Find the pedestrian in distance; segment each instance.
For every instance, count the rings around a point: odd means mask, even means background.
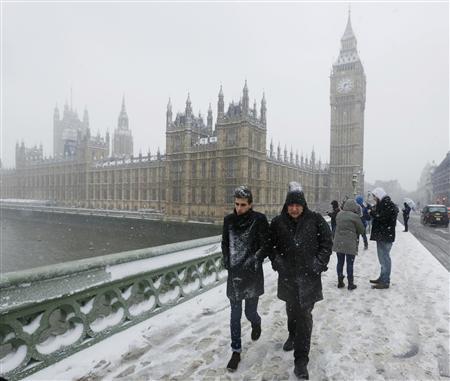
[[[399,211],[397,206],[392,201],[383,188],[380,187],[373,189],[372,194],[376,204],[372,208],[370,213],[373,220],[370,240],[376,241],[377,247],[377,252],[380,265],[380,276],[376,279],[370,280],[373,289],[386,289],[390,287],[391,263],[390,251],[395,240],[395,231],[397,216]]]
[[[369,210],[364,201],[362,196],[357,196],[355,199],[357,204],[360,206],[361,210],[361,220],[364,226],[364,231],[361,235],[363,239],[364,245],[364,249],[367,250],[368,248],[368,241],[366,231],[368,223],[369,222],[371,218],[369,212]]]
[[[337,200],[333,200],[330,205],[332,206],[332,210],[331,212],[327,212],[327,214],[331,219],[331,228],[333,237],[334,237],[336,226],[336,217],[338,213],[339,213],[341,209],[339,207],[338,202]]]
[[[404,232],[408,232],[408,222],[411,210],[411,208],[405,201],[404,203],[404,208],[402,209],[404,224]]]
[[[310,379],[307,368],[313,323],[312,311],[315,303],[323,299],[321,277],[321,273],[327,270],[327,265],[331,254],[332,242],[331,232],[328,224],[320,214],[312,211],[308,208],[306,200],[300,184],[293,182],[289,184],[289,190],[281,214],[273,219],[270,226],[270,230],[272,253],[269,254],[273,269],[278,272],[278,298],[286,302],[286,307],[289,337],[282,347],[286,351],[294,349],[294,373],[298,379]]]
[[[337,287],[341,288],[345,287],[343,271],[345,261],[347,265],[346,265],[348,284],[348,290],[353,290],[357,288],[356,284],[354,284],[354,275],[353,270],[355,258],[358,253],[359,234],[360,236],[366,231],[360,216],[361,212],[361,208],[354,199],[348,199],[345,203],[341,212],[337,215],[336,222],[336,230],[333,242],[333,246],[332,250],[337,253],[337,267],[338,283]]]
[[[253,197],[249,188],[242,186],[235,189],[234,194],[234,211],[225,217],[223,222],[222,249],[224,267],[228,270],[227,289],[227,296],[230,301],[231,311],[230,324],[232,356],[227,365],[228,371],[235,371],[241,359],[240,355],[242,350],[241,339],[241,328],[242,302],[245,301],[245,316],[252,324],[251,339],[254,341],[258,340],[261,334],[261,318],[257,311],[259,298],[264,292],[264,279],[262,263],[266,255],[265,249],[269,236],[269,225],[265,215],[252,210]]]

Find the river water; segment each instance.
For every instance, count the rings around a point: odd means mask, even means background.
[[[3,209],[0,214],[1,227],[0,234],[0,272],[3,273],[98,256],[125,251],[155,246],[198,238],[221,234],[221,227],[217,225],[155,221],[89,216],[57,214],[26,211],[16,211]]]

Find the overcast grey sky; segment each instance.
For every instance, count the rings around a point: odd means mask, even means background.
[[[61,109],[73,88],[73,104],[81,116],[85,105],[89,111],[92,134],[115,130],[123,93],[134,138],[135,154],[165,146],[165,114],[167,101],[171,96],[174,113],[184,110],[187,93],[190,92],[194,111],[205,114],[211,101],[215,120],[218,90],[222,83],[226,104],[239,98],[246,78],[249,85],[251,103],[255,97],[259,105],[264,90],[267,98],[268,139],[309,154],[313,146],[323,162],[329,160],[330,113],[329,98],[329,78],[331,67],[339,52],[340,40],[346,26],[348,3],[168,3],[11,3],[3,4],[2,35],[2,159],[5,166],[13,167],[15,142],[23,138],[27,146],[43,143],[45,155],[52,155],[52,120],[55,103]],[[367,77],[364,167],[367,181],[398,179],[404,188],[412,191],[426,162],[434,160],[439,164],[449,148],[449,14],[448,3],[351,3],[352,24]]]

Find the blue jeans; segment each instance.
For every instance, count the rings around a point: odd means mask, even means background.
[[[242,305],[242,301],[230,301],[231,309],[230,329],[231,331],[231,347],[233,352],[241,352],[241,327]],[[255,298],[245,299],[245,315],[250,322],[254,325],[259,325],[261,322],[261,317],[257,314],[257,309],[259,298],[257,297]]]
[[[352,279],[353,279],[353,266],[355,258],[355,255],[351,255],[342,253],[337,253],[337,260],[338,258],[337,264],[337,268],[336,266],[338,276],[343,276],[343,271],[344,263],[346,260],[347,266],[347,278]]]
[[[381,266],[381,270],[379,279],[381,283],[388,284],[390,283],[391,265],[390,251],[392,247],[393,243],[384,241],[377,241],[377,251],[379,262]]]

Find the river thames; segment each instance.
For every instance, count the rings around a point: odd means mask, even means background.
[[[125,251],[155,246],[198,238],[221,234],[221,226],[208,224],[170,222],[104,217],[58,214],[38,212],[5,210],[1,210],[1,234],[0,238],[1,260],[0,265],[1,273],[22,270],[59,263]]]

